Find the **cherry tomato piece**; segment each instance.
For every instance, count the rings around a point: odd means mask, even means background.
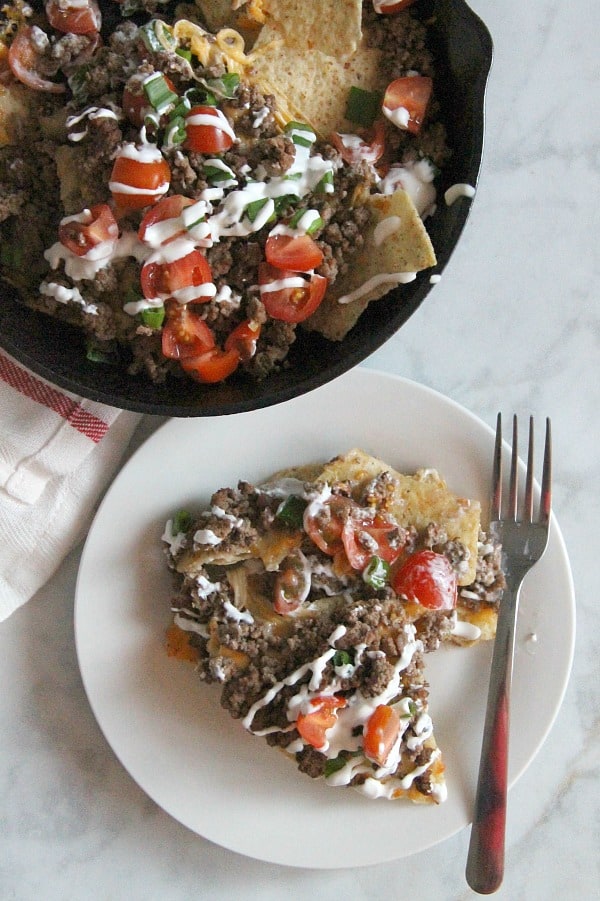
[[[158,149],[137,148],[133,145],[126,145],[126,149],[115,159],[110,179],[109,188],[117,206],[122,210],[142,209],[157,201],[167,192],[171,175],[169,166]]]
[[[235,350],[225,350],[215,347],[196,357],[181,359],[181,365],[184,370],[202,383],[216,383],[224,380],[236,370],[240,361],[239,353]]]
[[[240,356],[241,361],[246,362],[252,358],[256,352],[257,343],[261,330],[261,325],[249,320],[244,320],[236,326],[226,339],[224,346],[226,350],[237,350]]]
[[[68,217],[59,224],[58,234],[60,242],[73,253],[79,256],[83,256],[103,242],[116,241],[119,231],[118,225],[111,208],[106,204],[98,204],[82,212],[78,217]]]
[[[52,82],[42,74],[42,55],[37,49],[32,37],[32,27],[21,25],[11,44],[8,54],[8,64],[13,75],[21,82],[34,90],[52,93],[63,93],[66,89],[64,84]]]
[[[374,164],[383,156],[385,149],[385,124],[383,120],[378,119],[371,129],[362,133],[362,135],[333,133],[331,137],[332,142],[346,163],[353,164],[364,161]]]
[[[311,539],[322,551],[330,556],[334,556],[344,551],[342,536],[345,523],[355,505],[353,501],[348,498],[334,495],[322,504],[309,506],[305,511],[304,520],[304,528]]]
[[[433,83],[431,78],[424,76],[409,76],[397,79],[389,84],[385,92],[382,109],[385,115],[397,126],[407,130],[413,134],[418,134],[425,116],[432,92]]]
[[[379,515],[368,517],[360,514],[350,516],[346,519],[342,532],[342,540],[347,557],[353,569],[362,571],[373,557],[377,556],[391,564],[397,559],[403,547],[397,542],[398,530],[396,525],[387,521],[383,516]]]
[[[200,153],[221,153],[229,149],[234,143],[235,135],[225,115],[217,107],[203,106],[197,106],[192,108],[186,117],[186,136],[185,146],[190,150]]]
[[[154,247],[168,244],[176,238],[186,234],[187,230],[180,218],[183,210],[194,202],[191,198],[180,195],[172,195],[162,198],[144,214],[138,232],[139,239]],[[159,223],[164,225],[159,228],[154,229]]]
[[[80,34],[84,35],[100,31],[102,20],[100,9],[96,0],[87,0],[77,3],[72,6],[61,5],[60,0],[48,0],[45,5],[46,15],[51,26],[62,33]]]
[[[192,249],[189,253],[168,262],[160,262],[148,261],[142,266],[141,279],[142,292],[147,299],[161,298],[165,300],[172,298],[176,299],[180,304],[209,302],[213,296],[211,292],[204,293],[193,290],[200,286],[212,284],[212,274],[206,257],[197,249]]]
[[[297,552],[288,555],[281,563],[275,582],[273,606],[276,612],[284,615],[292,612],[297,609],[307,597],[310,589],[310,575],[307,570],[305,559],[301,553]]]
[[[325,295],[328,282],[327,278],[314,274],[308,278],[304,278],[297,273],[287,270],[280,270],[267,263],[260,263],[259,268],[259,280],[261,299],[267,312],[272,318],[292,323],[297,323],[305,320],[318,308]]]
[[[162,336],[162,353],[166,358],[180,360],[196,357],[212,349],[215,345],[214,335],[210,328],[200,316],[175,302],[171,302],[167,307],[167,319],[163,327]]]
[[[388,705],[381,704],[377,706],[365,725],[363,733],[363,748],[365,756],[379,766],[385,766],[391,751],[400,733],[401,723],[398,713]]]
[[[444,555],[428,550],[421,550],[411,555],[408,559],[398,570],[392,578],[392,587],[397,594],[402,595],[412,602],[416,602],[424,608],[442,610],[450,610],[455,608],[457,600],[457,577],[449,561]]]
[[[344,698],[333,695],[313,698],[309,703],[310,709],[308,713],[299,715],[296,722],[296,727],[301,737],[312,746],[318,750],[324,748],[327,740],[326,731],[336,724],[337,716],[337,710],[346,706],[347,702]]]
[[[281,270],[287,270],[303,272],[307,272],[320,266],[324,258],[323,252],[314,240],[308,235],[302,235],[292,236],[280,234],[269,236],[266,242],[265,253],[268,263]]]

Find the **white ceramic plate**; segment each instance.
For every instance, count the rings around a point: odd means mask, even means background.
[[[438,807],[367,799],[351,790],[334,789],[300,774],[282,754],[249,734],[219,706],[217,694],[198,680],[190,665],[166,657],[163,632],[169,623],[170,577],[165,567],[160,538],[166,519],[177,509],[203,506],[215,489],[236,484],[239,478],[258,481],[284,466],[325,459],[358,445],[401,470],[435,466],[456,492],[485,501],[488,495],[493,443],[492,430],[449,399],[414,383],[365,369],[356,369],[318,390],[282,405],[224,418],[170,420],[137,451],[115,480],[98,512],[85,545],[76,591],[76,643],[81,672],[92,709],[109,743],[127,771],[154,801],[185,826],[220,845],[257,859],[295,866],[333,868],[374,864],[407,856],[443,840],[470,823],[477,770],[492,647],[445,648],[429,656],[430,707],[447,768],[448,800]],[[572,662],[575,620],[573,587],[568,559],[558,525],[553,520],[547,553],[524,584],[518,627],[513,689],[510,770],[511,784],[523,773],[544,741],[562,701]]]

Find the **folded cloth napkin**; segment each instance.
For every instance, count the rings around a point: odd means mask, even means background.
[[[4,353],[0,354],[0,621],[7,617],[34,594],[51,576],[67,554],[87,532],[96,504],[115,471],[140,419],[140,415],[86,400],[58,389],[35,375]]]

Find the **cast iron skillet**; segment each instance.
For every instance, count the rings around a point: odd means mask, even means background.
[[[156,386],[143,377],[127,375],[126,366],[110,366],[86,361],[81,332],[21,305],[9,287],[2,284],[0,302],[0,346],[29,369],[56,385],[81,396],[127,410],[172,417],[213,416],[249,411],[283,402],[317,388],[355,366],[385,343],[408,319],[431,291],[430,271],[423,272],[413,282],[392,291],[383,299],[370,305],[343,342],[330,342],[315,333],[300,332],[290,352],[288,368],[256,383],[240,376],[218,385],[206,386],[178,379]],[[438,69],[436,90],[444,110],[449,144],[455,151],[440,183],[438,210],[426,223],[439,261],[434,271],[441,274],[453,251],[467,220],[472,200],[463,197],[447,208],[442,195],[454,183],[477,184],[483,148],[485,89],[493,54],[491,36],[483,23],[462,0],[420,0],[424,13],[435,12],[436,19],[432,34]]]

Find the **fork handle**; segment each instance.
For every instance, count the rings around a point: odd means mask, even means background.
[[[495,892],[503,881],[504,869],[506,807],[508,772],[509,714],[516,618],[521,581],[521,577],[515,586],[506,585],[501,602],[494,645],[474,813],[466,869],[466,879],[471,888],[478,893],[487,894]]]

